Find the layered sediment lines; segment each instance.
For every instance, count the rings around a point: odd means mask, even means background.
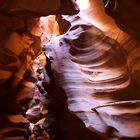
[[[94,131],[97,131],[108,134],[109,139],[113,136],[114,137],[136,137],[140,135],[140,131],[139,122],[140,118],[138,114],[140,110],[139,104],[139,100],[138,89],[136,85],[132,79],[127,64],[127,57],[124,50],[122,48],[117,42],[104,34],[101,30],[77,17],[66,18],[71,22],[71,27],[68,33],[63,36],[52,39],[52,53],[53,61],[52,65],[54,68],[55,75],[58,82],[65,90],[68,98],[69,109],[82,119],[85,123],[87,127]],[[108,128],[112,128],[111,136]]]

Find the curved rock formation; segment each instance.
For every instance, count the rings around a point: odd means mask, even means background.
[[[112,17],[113,17],[116,22],[116,23],[121,29],[129,34],[134,37],[138,39],[140,39],[139,30],[140,32],[139,28],[140,18],[139,19],[140,7],[140,2],[137,0],[130,1],[128,0],[122,0],[124,1],[118,0],[105,0],[104,3],[105,3],[105,7],[107,14],[108,14]]]
[[[78,17],[68,17],[67,20],[71,21],[72,26],[67,34],[62,37],[57,37],[52,40],[52,47],[54,47],[54,51],[52,55],[54,59],[54,69],[56,77],[61,86],[65,89],[66,94],[68,98],[68,103],[69,109],[77,115],[86,125],[89,128],[93,131],[97,131],[102,133],[106,133],[106,139],[110,139],[113,137],[139,137],[140,133],[139,121],[140,119],[139,115],[140,107],[139,100],[140,98],[139,93],[139,89],[135,81],[133,81],[129,72],[129,68],[127,65],[127,57],[124,50],[122,48],[116,41],[106,36],[102,31]]]

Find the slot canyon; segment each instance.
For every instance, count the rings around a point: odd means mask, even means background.
[[[0,0],[0,93],[0,140],[140,140],[140,55],[140,1],[138,0],[37,0]]]

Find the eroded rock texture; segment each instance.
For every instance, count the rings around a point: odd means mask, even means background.
[[[122,0],[105,0],[104,3],[105,3],[105,7],[106,11],[110,16],[114,18],[117,24],[121,29],[134,37],[138,39],[140,39],[139,30],[139,26],[140,20],[139,16],[140,12],[140,4],[139,0],[135,0],[131,1],[127,0],[120,1]]]
[[[139,125],[140,119],[139,113],[140,109],[139,94],[139,89],[138,82],[133,80],[130,71],[130,66],[128,66],[127,57],[125,50],[114,40],[107,36],[99,29],[94,26],[83,20],[77,16],[78,17],[68,17],[67,20],[71,21],[72,26],[67,34],[61,37],[53,38],[51,47],[53,48],[52,58],[54,58],[53,65],[56,78],[58,82],[65,90],[66,94],[68,98],[68,105],[69,109],[77,115],[86,125],[90,130],[99,132],[99,133],[103,134],[103,139],[124,138],[135,138],[140,136],[140,129]]]
[[[128,35],[121,30],[115,25],[113,20],[105,14],[102,0],[82,0],[86,7],[79,15],[90,22],[85,21],[79,17],[67,17],[67,20],[58,14],[77,14],[79,11],[78,7],[73,0],[42,0],[38,1],[32,0],[0,0],[0,7],[0,73],[0,140],[35,140],[39,139],[44,140],[49,140],[48,132],[52,140],[101,140],[93,131],[100,134],[102,138],[106,140],[115,139],[139,139],[140,135],[139,92],[140,81],[138,77],[140,76],[140,67],[139,63],[140,57],[139,42]],[[132,15],[137,18],[139,2],[135,0],[131,1],[126,0],[122,1],[118,0],[114,0],[108,1],[104,0],[108,13],[116,19],[117,23],[121,28],[134,36],[139,38],[138,32],[139,30],[138,26],[139,18],[135,21]],[[51,58],[53,70],[55,77],[51,71],[49,59],[45,56],[41,49],[45,44],[52,47]],[[57,16],[52,16],[45,18],[38,18],[41,16],[46,16],[50,14],[57,14]],[[54,34],[56,36],[68,32],[66,35],[52,38]],[[132,14],[126,14],[129,7]],[[96,28],[94,24],[101,29]],[[132,25],[129,21],[133,21]],[[52,44],[49,43],[52,39]]]
[[[42,47],[49,42],[53,34],[57,35],[59,33],[54,33],[52,29],[57,28],[59,23],[56,23],[55,16],[49,17],[40,18],[40,16],[47,16],[51,14],[75,14],[79,11],[74,1],[68,0],[54,0],[50,1],[46,0],[36,1],[32,0],[28,1],[15,0],[9,1],[10,0],[2,1],[0,3],[0,67],[0,129],[0,140],[7,140],[40,139],[49,139],[48,134],[43,131],[45,130],[41,128],[44,121],[38,122],[41,119],[45,117],[48,112],[43,106],[40,100],[46,98],[43,96],[48,96],[44,93],[40,92],[39,88],[44,80],[44,76],[45,72],[42,70],[46,64],[46,60],[42,61],[43,56],[40,58],[38,58],[42,51]],[[33,110],[28,110],[30,106]],[[32,100],[31,104],[28,103]],[[66,32],[67,29],[63,31]],[[47,75],[45,78],[47,79]],[[30,134],[34,133],[34,135]]]

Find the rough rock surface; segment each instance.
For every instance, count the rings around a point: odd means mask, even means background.
[[[39,90],[39,87],[37,81],[44,77],[37,77],[37,72],[42,76],[42,72],[40,73],[38,69],[45,66],[47,62],[44,62],[40,59],[38,64],[34,61],[41,52],[44,45],[49,42],[53,33],[53,29],[55,26],[56,20],[51,20],[47,17],[42,19],[40,16],[47,16],[51,14],[74,14],[79,12],[78,8],[74,1],[70,0],[54,0],[50,1],[46,0],[37,1],[33,0],[28,1],[14,0],[4,0],[6,1],[1,0],[0,3],[0,67],[0,92],[1,90],[0,99],[0,140],[8,140],[43,139],[49,139],[47,134],[42,127],[43,121],[38,121],[47,115],[47,110],[42,107],[44,105],[39,101],[47,95],[42,95]],[[29,104],[30,100],[34,103]],[[37,98],[36,101],[31,100]],[[30,106],[31,110],[28,110]],[[37,97],[40,95],[42,97]],[[30,134],[35,133],[32,135]]]
[[[7,14],[15,16],[27,18],[28,17],[36,17],[52,15],[56,15],[61,14],[70,15],[77,14],[79,11],[79,9],[77,5],[74,0],[51,0],[53,1],[46,0],[42,0],[38,1],[34,0],[27,1],[29,0],[15,0],[7,1],[9,0],[5,1],[4,1],[2,6],[0,8],[1,12],[4,12],[2,13]]]

